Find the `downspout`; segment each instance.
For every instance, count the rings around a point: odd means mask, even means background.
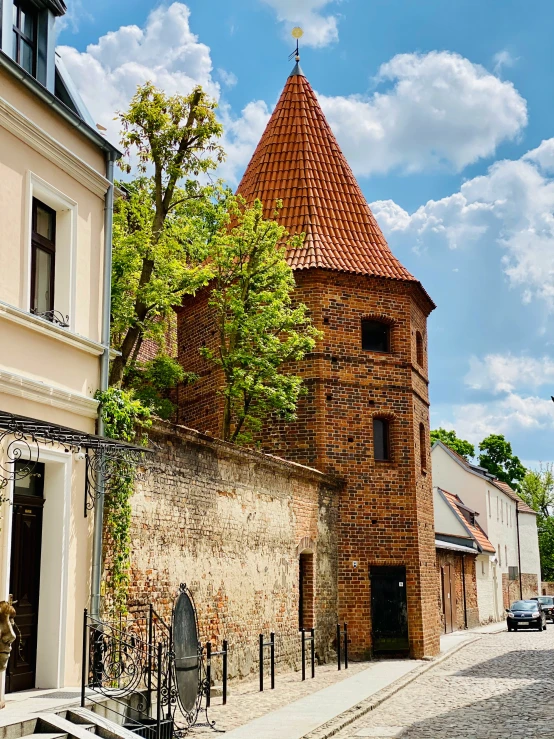
[[[522,591],[522,583],[521,560],[520,541],[519,518],[519,509],[516,501],[516,525],[517,539],[518,559],[519,581],[520,599],[523,600]]]
[[[109,385],[110,343],[111,287],[112,257],[113,207],[114,203],[114,162],[116,156],[114,152],[107,152],[106,157],[106,177],[110,183],[105,196],[104,221],[104,259],[102,313],[102,342],[104,349],[101,359],[99,391],[105,391]],[[104,486],[101,472],[98,478],[98,493],[94,513],[94,525],[91,582],[91,598],[90,611],[92,617],[98,618],[100,614],[102,566],[103,519],[104,509]],[[98,420],[98,435],[104,435],[104,427],[100,410]]]
[[[466,590],[465,567],[465,554],[462,553],[462,575],[463,597],[464,619],[464,628],[467,629],[468,627],[467,611],[466,594]]]

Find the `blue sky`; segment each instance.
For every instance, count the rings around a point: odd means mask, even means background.
[[[115,111],[124,108],[137,83],[150,79],[171,92],[187,92],[193,84],[201,83],[219,100],[229,158],[220,173],[234,185],[242,173],[292,66],[286,59],[295,46],[289,31],[297,23],[306,31],[301,43],[302,66],[394,252],[424,285],[439,306],[428,323],[433,426],[445,424],[476,443],[490,432],[505,433],[523,461],[554,460],[554,334],[554,130],[553,119],[554,7],[550,1],[535,0],[531,10],[518,0],[319,0],[194,0],[162,4],[152,0],[96,0],[90,12],[85,1],[67,0],[70,11],[59,30],[60,52],[94,117],[116,138]]]

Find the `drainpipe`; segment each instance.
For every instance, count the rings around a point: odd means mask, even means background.
[[[465,566],[465,554],[462,553],[462,574],[463,596],[464,620],[464,628],[467,629],[468,627],[467,611],[466,594]]]
[[[106,176],[110,184],[105,196],[104,221],[104,260],[103,283],[102,318],[102,342],[104,349],[101,359],[100,378],[100,391],[107,390],[109,382],[111,294],[112,246],[114,191],[114,166],[115,156],[114,152],[107,152],[106,157]],[[103,517],[104,509],[104,486],[101,473],[98,478],[98,494],[94,511],[94,525],[91,582],[91,604],[90,612],[92,617],[98,618],[100,614],[102,563]],[[104,434],[103,422],[99,411],[98,424],[98,432],[100,436]]]
[[[516,523],[517,541],[518,559],[519,581],[520,599],[523,600],[522,591],[522,583],[521,560],[520,541],[519,518],[519,511],[517,501],[516,503]]]

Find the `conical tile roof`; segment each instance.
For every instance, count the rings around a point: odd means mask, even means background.
[[[282,201],[284,206],[277,217],[291,235],[304,232],[306,236],[302,248],[289,250],[288,259],[294,269],[320,268],[411,281],[416,280],[392,253],[326,120],[313,90],[297,64],[289,78],[237,190],[250,203],[259,198],[263,203],[266,218],[272,217],[277,199]]]

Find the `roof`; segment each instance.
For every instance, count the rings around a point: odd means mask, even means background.
[[[482,552],[495,553],[495,549],[478,523],[471,524],[464,515],[463,511],[469,511],[475,514],[476,512],[468,508],[458,496],[439,488],[444,498],[451,507],[455,514],[458,516],[465,527],[478,544],[479,548]]]
[[[472,548],[471,547],[458,544],[451,542],[444,541],[436,538],[435,541],[435,548],[467,553],[477,555],[479,552]]]
[[[537,512],[531,508],[528,504],[523,501],[517,493],[508,484],[497,479],[492,482],[495,486],[504,492],[513,500],[517,503],[517,508],[519,512],[529,513],[537,515]]]
[[[419,283],[392,253],[346,160],[326,119],[310,84],[297,64],[289,77],[279,100],[237,190],[251,204],[256,198],[262,201],[266,218],[272,218],[277,199],[284,204],[277,218],[291,235],[306,233],[303,247],[288,250],[288,261],[294,270],[317,268],[409,281],[421,287]]]

